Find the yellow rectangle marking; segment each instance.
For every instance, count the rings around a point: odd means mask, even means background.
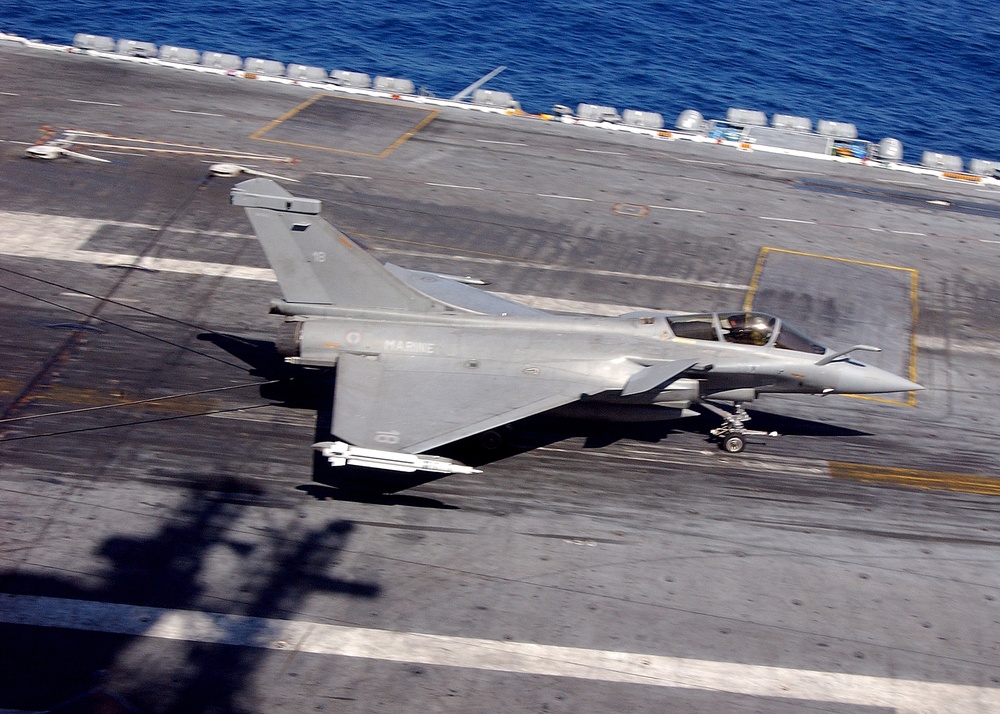
[[[207,411],[218,406],[218,401],[210,398],[191,396],[138,399],[135,395],[124,392],[112,392],[100,389],[72,387],[64,385],[51,385],[42,388],[29,396],[27,400],[36,405],[51,404],[106,408],[126,408],[165,414],[187,414]],[[24,387],[15,380],[3,379],[0,383],[0,396],[12,396],[19,393]],[[20,421],[19,417],[9,421]]]
[[[404,108],[420,111],[427,113],[425,117],[413,127],[400,136],[389,146],[377,154],[368,153],[317,145],[266,138],[264,135],[321,99],[332,95],[319,93],[304,102],[250,135],[250,139],[325,151],[378,158],[384,158],[390,153],[422,129],[440,114],[440,110],[429,110],[418,107],[404,106]],[[334,97],[339,100],[365,102],[376,104],[388,105],[384,102],[354,98]]]
[[[768,254],[772,252],[829,260],[883,269],[903,271],[910,274],[911,321],[908,378],[911,382],[917,382],[916,357],[917,353],[916,336],[916,328],[919,314],[918,297],[918,273],[916,269],[906,267],[811,253],[800,251],[763,246],[760,251],[743,305],[744,311],[751,311],[753,300],[758,289],[760,279]],[[903,401],[868,395],[842,395],[854,398],[886,403],[916,406],[916,393],[911,391],[907,395],[907,399]]]
[[[868,483],[887,484],[932,490],[960,492],[996,496],[1000,496],[1000,478],[994,478],[963,474],[929,471],[907,468],[877,466],[853,463],[830,461],[828,465],[832,478]]]
[[[441,113],[436,109],[426,115],[427,116],[411,129],[398,138],[395,142],[379,154],[377,158],[383,158],[426,126]]]
[[[319,93],[269,123],[264,127],[250,135],[249,139],[260,139],[265,134],[305,109],[326,95]],[[276,142],[280,144],[286,142]]]

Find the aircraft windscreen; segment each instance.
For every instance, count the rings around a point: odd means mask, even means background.
[[[805,352],[821,355],[825,353],[826,349],[822,346],[787,325],[782,324],[777,338],[775,342],[775,347],[783,349]]]
[[[724,313],[719,315],[720,324],[722,325],[723,337],[728,342],[737,344],[763,346],[769,342],[774,332],[776,320],[774,317],[760,313],[740,312],[736,313]]]
[[[666,318],[674,335],[681,338],[715,341],[717,340],[713,316],[710,314],[681,315]]]

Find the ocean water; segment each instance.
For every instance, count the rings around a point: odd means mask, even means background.
[[[683,109],[696,109],[709,118],[722,118],[729,106],[856,123],[860,137],[875,141],[891,136],[903,141],[906,161],[916,163],[924,150],[1000,161],[1000,2],[996,0],[740,0],[631,0],[626,3],[579,0],[516,2],[509,0],[405,0],[380,4],[350,0],[246,0],[236,3],[207,3],[201,0],[107,2],[38,0],[26,4],[0,0],[0,30],[51,42],[70,44],[75,33],[83,32],[305,64],[407,78],[439,96],[451,96],[501,63],[509,68],[486,86],[511,92],[527,111],[546,111],[554,104],[590,103],[662,112],[669,127]]]

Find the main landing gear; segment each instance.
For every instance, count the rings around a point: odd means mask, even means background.
[[[724,422],[721,426],[711,430],[710,433],[723,451],[734,454],[742,452],[746,445],[747,436],[778,436],[777,432],[768,432],[746,429],[744,424],[751,419],[744,407],[742,402],[734,402],[732,413],[727,412],[722,408],[706,400],[701,400],[700,404],[713,413],[723,418]]]

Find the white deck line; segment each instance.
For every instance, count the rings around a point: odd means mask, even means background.
[[[817,223],[815,221],[799,219],[788,218],[768,216],[759,216],[760,219],[764,220],[794,223],[815,225]]]
[[[173,113],[192,115],[215,117],[226,117],[222,114],[209,112],[178,109],[170,109],[169,111]]]
[[[705,211],[700,209],[685,208],[679,207],[662,206],[658,205],[649,205],[649,209],[665,210],[681,212],[700,213],[705,213]]]
[[[73,103],[83,104],[104,106],[115,107],[121,107],[122,105],[118,103],[106,102],[89,100],[75,99],[69,98],[71,99],[66,100]]]
[[[350,178],[366,180],[372,180],[371,176],[362,175],[354,174],[336,173],[326,172],[314,172],[315,175],[317,175],[333,177]]]
[[[687,658],[629,652],[385,630],[310,622],[226,615],[194,611],[34,596],[0,594],[0,623],[67,629],[264,649],[490,671],[697,690],[741,695],[865,706],[891,707],[902,714],[929,712],[956,714],[1000,712],[1000,689],[995,688]]]
[[[535,195],[543,198],[551,198],[587,202],[594,202],[594,199],[582,197],[569,196],[565,195],[553,194],[545,194],[539,193]]]
[[[427,186],[437,187],[458,189],[465,190],[471,190],[480,191],[485,190],[481,187],[479,187],[460,185],[441,183],[425,182]]]
[[[161,230],[157,225],[4,211],[0,211],[0,255],[29,258],[37,258],[102,265],[130,267],[185,274],[214,276],[276,283],[274,271],[268,268],[189,260],[151,257],[83,250],[81,248],[101,227],[110,226],[148,230]],[[677,314],[690,311],[663,307],[611,304],[489,291],[495,294],[540,310],[606,316],[617,316],[634,311],[647,310]],[[695,280],[651,275],[635,275],[592,268],[567,268],[503,259],[448,255],[449,260],[487,265],[515,265],[547,271],[567,271],[614,277],[622,277],[717,289],[745,291],[750,285]],[[970,341],[954,342],[920,335],[917,344],[920,349],[984,355],[1000,355],[1000,349],[991,342],[974,343]],[[169,228],[165,230],[191,235],[195,238],[200,235],[252,239],[253,235],[226,231],[205,231],[188,228]],[[428,252],[392,250],[397,254],[427,256]],[[985,243],[1000,243],[986,239],[979,239]],[[661,207],[668,210],[694,210]],[[871,228],[878,232],[886,229]]]
[[[585,153],[598,154],[608,155],[623,156],[628,156],[628,153],[614,151],[600,150],[577,148],[576,151]]]
[[[476,139],[477,143],[491,144],[513,146],[528,146],[528,144],[523,142],[516,142],[496,140]]]

